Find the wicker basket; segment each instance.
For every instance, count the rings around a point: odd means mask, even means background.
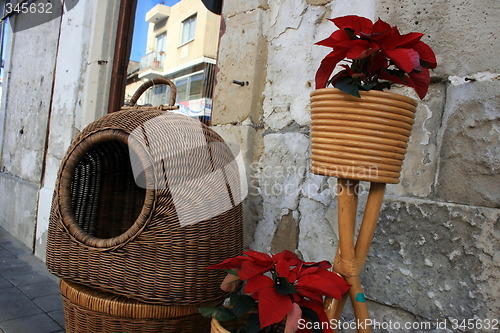
[[[226,273],[222,271],[205,269],[210,265],[239,254],[242,249],[242,200],[239,188],[239,174],[233,154],[222,138],[203,124],[186,116],[151,108],[129,108],[105,116],[86,127],[70,146],[61,164],[55,189],[49,227],[47,251],[47,265],[50,271],[63,279],[145,302],[169,305],[186,305],[221,301],[225,295],[218,286]],[[133,161],[139,164],[138,173]]]
[[[394,184],[399,182],[400,174],[416,110],[417,102],[411,98],[390,92],[374,91],[361,92],[361,98],[357,98],[343,92],[336,88],[315,89],[311,94],[311,135],[312,149],[311,154],[312,166],[311,171],[317,174],[350,179]]]
[[[137,332],[152,332],[191,333],[210,332],[210,320],[198,314],[197,306],[168,306],[148,304],[93,289],[80,285],[61,280],[60,287],[64,305],[66,333],[75,333],[104,332],[110,333]]]

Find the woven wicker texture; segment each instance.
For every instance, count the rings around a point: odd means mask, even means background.
[[[312,173],[343,178],[385,183],[398,183],[415,114],[417,102],[410,98],[392,93],[377,91],[361,92],[361,99],[347,94],[335,88],[317,89],[311,93],[311,111]]]
[[[144,303],[108,293],[99,291],[80,285],[61,280],[60,286],[64,304],[66,332],[71,333],[106,332],[110,333],[135,332],[150,332],[193,333],[208,332],[210,324],[209,319],[202,317],[198,312],[198,306],[173,306],[153,305]]]
[[[226,274],[222,271],[205,269],[210,265],[239,254],[242,249],[242,213],[238,171],[233,155],[220,136],[198,121],[185,116],[154,109],[134,108],[107,115],[91,124],[74,140],[61,164],[55,190],[50,219],[47,250],[47,266],[52,273],[64,279],[145,302],[169,305],[185,305],[219,301],[225,296],[218,286]],[[137,173],[132,163],[138,160],[143,172]]]

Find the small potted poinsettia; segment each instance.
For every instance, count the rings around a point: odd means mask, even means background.
[[[229,272],[221,285],[221,289],[230,292],[229,305],[215,308],[201,308],[200,312],[206,316],[212,316],[212,332],[236,332],[240,333],[309,332],[305,327],[312,327],[304,324],[308,322],[314,323],[329,322],[323,308],[324,296],[340,299],[349,288],[347,282],[339,275],[328,270],[332,265],[326,261],[312,263],[302,261],[292,252],[286,250],[274,255],[270,255],[252,250],[248,250],[239,256],[227,259],[221,263],[207,267],[211,269],[224,269]],[[322,332],[331,332],[326,327]],[[303,325],[299,325],[302,319]]]
[[[319,174],[352,179],[390,183],[398,183],[402,164],[416,109],[417,101],[411,98],[385,91],[395,84],[405,85],[413,88],[421,100],[426,96],[430,82],[430,69],[436,68],[436,58],[431,48],[421,40],[424,34],[413,32],[402,35],[397,28],[379,19],[374,23],[369,19],[353,15],[330,19],[339,28],[328,37],[316,44],[334,49],[321,62],[315,77],[316,89],[311,93],[312,171]],[[341,70],[334,74],[335,69]]]

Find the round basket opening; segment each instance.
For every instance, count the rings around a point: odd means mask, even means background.
[[[154,191],[137,185],[146,183],[150,175],[147,170],[139,176],[144,179],[136,179],[132,169],[130,152],[135,155],[131,157],[140,160],[141,153],[135,149],[129,149],[128,140],[128,134],[115,130],[106,130],[93,134],[81,141],[69,155],[61,173],[59,189],[59,200],[63,222],[70,234],[86,245],[99,248],[108,248],[118,246],[135,237],[143,228],[150,215],[154,195]]]

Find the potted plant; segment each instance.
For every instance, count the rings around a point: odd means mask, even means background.
[[[316,44],[334,48],[322,61],[316,75],[316,90],[311,93],[311,109],[312,171],[319,174],[353,179],[391,183],[398,183],[402,164],[404,158],[417,104],[415,100],[402,95],[381,91],[389,88],[394,84],[400,84],[412,87],[421,99],[426,95],[430,81],[429,69],[436,68],[435,55],[429,46],[420,40],[424,34],[416,33],[400,34],[398,29],[379,19],[374,23],[367,18],[351,15],[330,20],[339,28],[330,36]],[[331,77],[333,72],[339,63],[342,70]],[[325,88],[330,84],[333,88]]]
[[[248,249],[243,255],[228,259],[218,264],[207,267],[213,269],[228,269],[228,274],[220,286],[224,290],[230,292],[229,305],[215,308],[200,308],[200,312],[205,316],[212,316],[212,332],[228,332],[231,327],[233,332],[244,333],[301,332],[312,332],[304,328],[329,322],[323,308],[323,303],[325,295],[339,300],[350,287],[341,276],[328,270],[332,265],[326,261],[313,263],[301,261],[294,253],[286,250],[272,256]],[[331,332],[328,328],[313,331],[316,332]]]
[[[334,271],[342,275],[351,286],[349,294],[358,323],[367,323],[370,318],[359,277],[374,234],[383,198],[386,183],[398,183],[418,101],[411,98],[382,90],[391,88],[394,83],[412,87],[421,99],[425,97],[430,83],[430,69],[437,67],[434,53],[428,45],[421,41],[423,34],[417,33],[400,34],[398,29],[379,19],[374,23],[367,18],[351,15],[330,20],[339,28],[329,37],[316,44],[334,49],[322,60],[316,75],[316,89],[311,94],[311,171],[317,174],[337,177],[339,244],[334,262]],[[355,242],[354,238],[357,206],[357,183],[361,180],[371,182],[370,188],[360,229]],[[347,296],[340,300],[326,299],[325,309],[329,320],[339,320]],[[370,325],[360,325],[357,332],[370,332]],[[333,73],[338,64],[341,69],[338,73]]]

